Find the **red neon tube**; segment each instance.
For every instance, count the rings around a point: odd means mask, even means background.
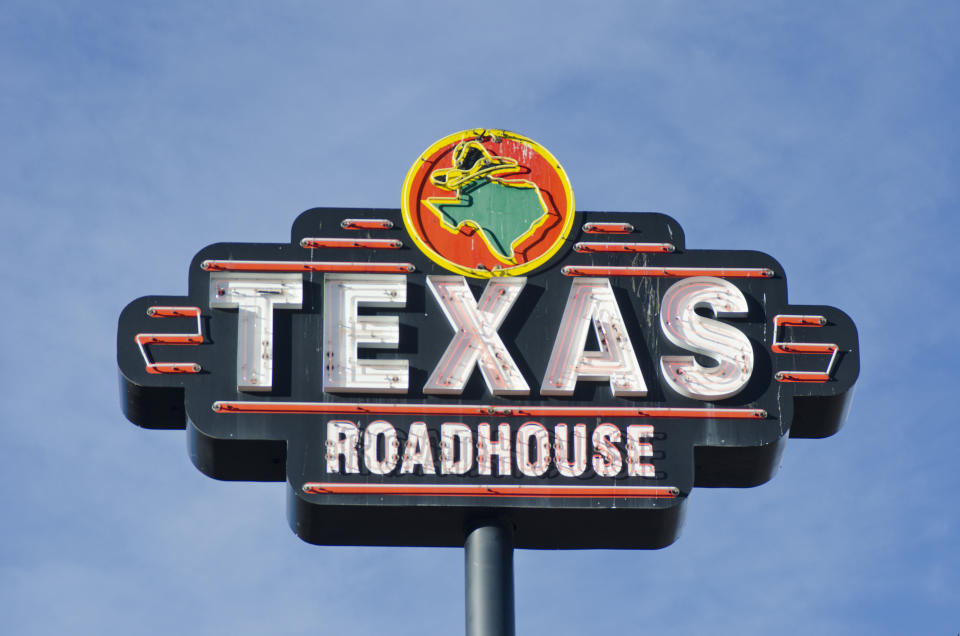
[[[581,265],[575,266],[571,265],[562,268],[561,273],[566,276],[596,276],[675,277],[714,276],[724,278],[769,278],[774,276],[774,271],[767,268],[704,268],[682,267],[614,267]]]
[[[457,496],[502,497],[619,498],[676,498],[680,491],[674,487],[618,486],[564,486],[532,485],[508,485],[486,484],[473,486],[446,484],[393,484],[371,483],[338,483],[308,482],[303,485],[302,489],[305,494],[358,494],[412,496]]]
[[[584,224],[582,229],[585,233],[604,234],[625,234],[634,232],[634,226],[628,223],[610,222],[593,222]]]
[[[231,401],[216,401],[211,408],[218,413],[312,414],[439,415],[524,417],[647,418],[734,419],[763,419],[768,416],[764,409],[735,408],[611,407],[581,407],[513,406],[442,404],[406,404],[309,402]]]
[[[574,251],[581,253],[671,253],[675,251],[675,246],[670,243],[651,243],[629,242],[579,242],[574,245]]]
[[[342,228],[350,230],[377,229],[392,229],[394,225],[392,221],[385,219],[344,219],[341,223]]]
[[[205,260],[201,265],[202,269],[209,271],[249,271],[272,272],[351,272],[374,273],[409,273],[415,271],[415,266],[410,263],[365,263],[343,262],[297,261],[256,261],[234,260]]]
[[[330,238],[305,238],[300,241],[301,247],[312,249],[327,248],[338,248],[383,249],[398,249],[402,246],[402,242],[396,239]]]

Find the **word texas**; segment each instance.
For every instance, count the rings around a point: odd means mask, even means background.
[[[658,358],[661,372],[668,387],[684,397],[711,402],[738,394],[749,382],[755,362],[751,341],[738,329],[714,318],[746,317],[748,302],[738,287],[720,278],[700,276],[679,280],[664,292],[659,307],[659,329],[668,341],[691,355],[665,355]],[[396,349],[399,344],[399,316],[382,312],[372,316],[368,308],[399,310],[406,306],[407,276],[398,274],[327,274],[323,279],[322,390],[333,393],[407,393],[409,389],[409,360],[364,358],[357,354],[361,348]],[[454,397],[460,395],[477,366],[491,394],[497,396],[529,396],[531,389],[497,331],[521,295],[527,282],[525,277],[490,278],[478,301],[463,276],[426,276],[426,284],[453,330],[453,336],[422,388],[423,394]],[[556,334],[538,393],[544,396],[571,396],[578,381],[608,382],[614,397],[639,397],[647,394],[647,384],[611,285],[607,278],[574,278],[557,324],[543,324],[543,329]],[[272,383],[272,344],[274,309],[301,309],[303,302],[302,274],[225,272],[210,275],[210,308],[238,309],[237,388],[242,391],[270,391]],[[592,327],[598,348],[588,347],[588,333]],[[699,363],[693,353],[714,361],[710,367]]]

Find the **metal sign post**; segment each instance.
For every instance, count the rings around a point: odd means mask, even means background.
[[[515,636],[515,629],[512,525],[502,521],[484,521],[469,532],[465,542],[465,600],[466,636]]]

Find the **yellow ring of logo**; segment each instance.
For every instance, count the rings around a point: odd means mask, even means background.
[[[544,264],[558,252],[567,241],[574,224],[575,210],[573,192],[565,172],[558,162],[548,150],[531,139],[513,132],[496,129],[471,129],[446,136],[433,144],[416,160],[408,171],[403,184],[401,210],[405,227],[412,240],[429,259],[444,268],[455,273],[476,278],[490,278],[496,276],[518,276],[529,272]],[[419,187],[418,175],[425,164],[440,151],[467,142],[485,138],[508,139],[527,146],[541,157],[552,169],[563,189],[565,201],[564,209],[555,210],[562,218],[560,231],[548,248],[529,261],[513,265],[495,252],[486,237],[481,235],[491,254],[506,265],[492,269],[470,267],[450,260],[433,248],[417,230],[413,217],[419,213],[419,205],[411,207],[410,198],[414,187]],[[505,161],[502,169],[488,164],[478,170],[478,175],[461,176],[468,173],[452,168],[435,170],[446,178],[446,174],[459,173],[451,181],[454,185],[474,180],[473,177],[509,171],[509,166]],[[539,228],[538,223],[514,243],[518,243],[531,235]],[[443,227],[454,234],[460,233],[458,228]],[[485,161],[505,159],[488,156]],[[429,208],[435,207],[424,201]]]

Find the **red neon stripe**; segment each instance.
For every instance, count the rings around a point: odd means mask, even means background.
[[[385,219],[345,219],[341,221],[341,228],[351,230],[376,229],[392,229],[394,226],[392,221]]]
[[[803,343],[776,343],[771,346],[772,351],[776,353],[789,354],[832,354],[838,350],[837,344]]]
[[[147,315],[154,318],[187,317],[197,317],[197,332],[193,334],[168,334],[140,333],[135,335],[135,339],[144,361],[146,371],[151,374],[199,373],[201,368],[199,364],[190,362],[164,362],[160,363],[152,362],[145,347],[150,344],[159,345],[197,345],[203,343],[200,308],[196,307],[162,306],[151,306],[146,311]]]
[[[774,325],[778,327],[782,326],[795,327],[821,327],[827,324],[826,318],[822,316],[804,315],[779,315],[774,317]]]
[[[300,241],[301,247],[312,249],[325,248],[351,248],[374,249],[398,249],[402,246],[402,242],[396,239],[364,239],[360,238],[356,239],[346,238],[305,238]]]
[[[615,267],[593,266],[566,266],[561,269],[561,273],[566,276],[622,276],[651,277],[675,277],[716,276],[724,278],[769,278],[775,275],[773,271],[767,268],[721,268],[659,267]]]
[[[216,413],[301,414],[336,414],[437,415],[528,417],[673,418],[710,419],[765,419],[768,413],[763,409],[713,408],[683,408],[661,407],[638,408],[628,407],[565,407],[476,405],[404,404],[309,402],[225,401],[216,401],[212,407]]]
[[[788,372],[782,371],[776,374],[777,381],[783,383],[820,383],[827,382],[830,378],[829,373],[816,372],[792,371]]]
[[[200,344],[204,341],[202,335],[196,334],[151,334],[144,333],[135,335],[135,341],[139,344],[181,345],[196,344]]]
[[[344,272],[385,273],[409,273],[415,271],[415,266],[410,263],[369,263],[335,262],[291,261],[253,261],[231,260],[206,260],[201,265],[202,269],[209,271],[253,271],[276,272]]]
[[[199,364],[193,363],[151,363],[146,366],[146,371],[151,374],[168,374],[185,373],[190,374],[199,373],[201,368]]]
[[[585,233],[596,233],[619,234],[632,233],[634,230],[634,226],[628,223],[608,222],[585,223],[582,228]]]
[[[308,482],[303,485],[302,489],[305,494],[363,494],[409,496],[457,496],[502,497],[623,498],[675,498],[679,496],[679,489],[672,487],[615,486],[557,486],[535,485],[507,485],[485,484],[473,486],[434,484],[385,484]]]
[[[201,311],[199,307],[184,307],[162,306],[153,306],[148,308],[146,312],[148,316],[157,318],[172,317],[196,317],[200,315]]]
[[[825,317],[817,315],[778,315],[773,318],[774,330],[774,340],[771,346],[772,352],[780,354],[809,354],[832,355],[824,372],[810,371],[781,371],[776,374],[777,381],[783,383],[821,383],[829,381],[831,372],[839,351],[838,345],[833,343],[784,343],[779,340],[778,332],[781,327],[823,327],[827,322]]]
[[[621,253],[671,253],[675,251],[675,246],[670,243],[646,243],[632,242],[628,243],[620,242],[579,242],[574,245],[574,251],[581,253],[608,253],[612,252]]]

